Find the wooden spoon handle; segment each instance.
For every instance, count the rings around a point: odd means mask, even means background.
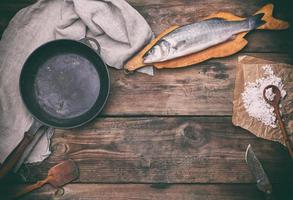
[[[276,116],[278,121],[279,126],[281,130],[285,144],[288,150],[290,156],[293,160],[293,152],[291,142],[288,135],[287,134],[287,133],[283,120],[282,120],[279,108],[277,106],[273,109],[275,109]]]
[[[32,191],[41,187],[48,182],[49,178],[48,176],[47,178],[41,181],[39,181],[36,183],[35,184],[26,186],[17,191],[14,195],[13,198],[14,199],[18,198]]]

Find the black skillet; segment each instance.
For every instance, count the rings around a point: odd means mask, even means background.
[[[64,39],[51,41],[37,48],[27,59],[22,69],[19,82],[20,93],[24,104],[34,118],[34,120],[30,128],[24,135],[23,139],[5,161],[1,167],[0,172],[0,179],[10,171],[20,158],[27,146],[31,143],[39,129],[44,126],[65,129],[73,128],[81,126],[95,118],[101,111],[104,106],[109,94],[110,86],[109,74],[106,65],[99,55],[100,46],[96,40],[92,38],[86,38],[80,41],[70,40]],[[90,47],[90,41],[94,42],[97,48],[98,53]]]

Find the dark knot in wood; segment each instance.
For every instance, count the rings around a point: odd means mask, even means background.
[[[192,126],[187,125],[187,126],[183,128],[183,130],[181,134],[180,140],[180,144],[182,148],[198,148],[202,146],[207,143],[207,138],[205,134],[199,129]]]
[[[60,155],[62,155],[68,152],[69,148],[68,144],[62,143],[55,143],[57,144],[53,144],[52,147],[52,151],[55,156]]]

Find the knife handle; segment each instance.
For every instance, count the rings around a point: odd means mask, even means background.
[[[34,137],[34,135],[30,134],[28,130],[27,132],[24,133],[24,136],[20,143],[17,146],[10,155],[9,155],[1,166],[0,171],[0,179],[1,179],[6,176],[6,174],[12,170],[14,166],[18,161],[22,155],[27,146],[28,146],[33,139]]]

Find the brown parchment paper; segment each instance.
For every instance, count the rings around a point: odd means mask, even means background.
[[[234,93],[233,102],[233,112],[232,121],[234,125],[239,126],[250,131],[250,132],[259,137],[270,140],[279,142],[285,146],[281,132],[279,128],[280,127],[274,128],[265,125],[261,122],[256,119],[249,116],[244,107],[241,94],[244,90],[245,84],[247,82],[253,82],[258,79],[264,76],[264,72],[262,68],[265,65],[270,65],[275,75],[281,78],[285,89],[287,94],[282,101],[282,106],[281,110],[283,119],[289,135],[293,133],[293,115],[292,117],[293,105],[293,65],[275,62],[249,56],[238,56],[238,62],[236,72],[236,76]],[[292,135],[290,138],[292,143]]]

